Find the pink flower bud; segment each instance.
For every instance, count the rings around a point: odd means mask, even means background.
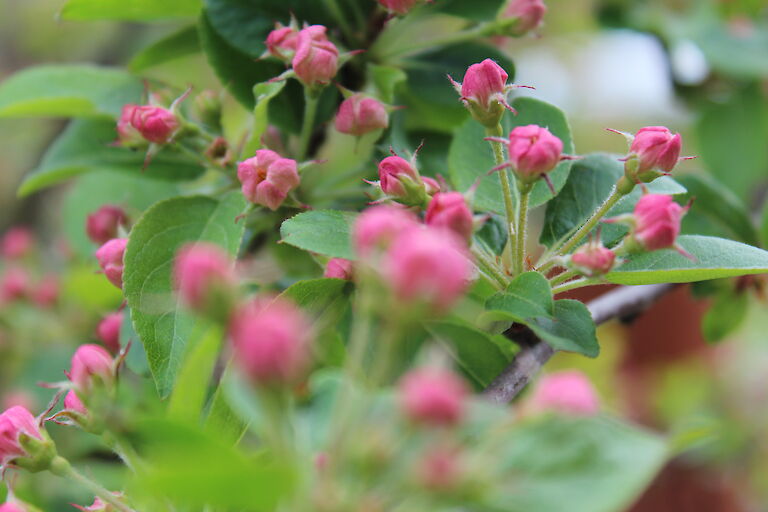
[[[455,425],[461,421],[464,415],[466,396],[468,392],[465,384],[462,379],[450,371],[440,368],[427,367],[410,371],[401,380],[398,387],[399,400],[401,409],[406,417],[414,423],[432,426],[448,426]]]
[[[603,246],[599,243],[590,243],[592,242],[583,245],[571,255],[570,260],[571,264],[584,274],[591,277],[603,275],[609,272],[613,268],[615,261],[615,253],[611,250]]]
[[[358,217],[353,229],[353,240],[356,252],[361,257],[367,257],[377,249],[387,248],[397,235],[402,232],[418,225],[415,215],[403,208],[391,205],[379,205],[367,209]]]
[[[20,406],[14,406],[0,414],[0,466],[4,467],[18,458],[29,455],[22,446],[19,438],[23,434],[27,436],[36,438],[42,441],[43,437],[40,431],[36,418],[26,409]]]
[[[390,197],[402,197],[408,194],[409,182],[416,185],[420,180],[420,176],[416,169],[406,160],[398,156],[390,156],[383,159],[378,165],[381,190]]]
[[[23,506],[18,503],[12,502],[7,502],[0,505],[0,512],[28,512]]]
[[[29,229],[22,227],[14,227],[7,231],[0,242],[0,252],[5,258],[12,259],[19,259],[25,256],[32,250],[34,243],[34,237],[32,233]]]
[[[481,108],[488,109],[491,105],[491,100],[495,98],[504,98],[505,91],[508,74],[496,62],[491,59],[485,59],[483,62],[470,65],[465,74],[461,87],[461,94],[464,99],[474,102]]]
[[[680,231],[681,219],[687,210],[672,200],[672,196],[656,194],[646,194],[640,198],[634,209],[635,227],[633,231],[633,238],[649,251],[673,247]]]
[[[256,150],[255,156],[239,163],[238,168],[238,177],[242,185],[242,191],[245,197],[251,202],[265,206],[275,211],[283,202],[290,191],[298,186],[300,182],[296,161],[288,158],[283,158],[276,152],[266,149]]]
[[[74,507],[83,512],[118,512],[118,509],[113,505],[105,502],[98,497],[95,497],[93,504],[87,507],[83,507],[78,505],[73,504]],[[111,493],[118,498],[122,498],[124,494],[116,492]]]
[[[86,232],[91,241],[99,245],[103,244],[117,236],[119,226],[125,226],[127,222],[127,217],[123,209],[118,206],[112,205],[104,205],[86,217]]]
[[[598,396],[588,378],[581,372],[574,370],[553,373],[543,376],[538,383],[529,399],[530,406],[535,412],[551,411],[568,415],[594,415],[599,411],[600,405]]]
[[[35,397],[27,391],[22,389],[17,389],[7,393],[3,398],[2,406],[4,409],[8,409],[14,406],[20,406],[28,410],[35,409]]]
[[[303,375],[310,363],[310,343],[311,324],[301,311],[291,303],[283,299],[277,298],[258,297],[243,306],[234,315],[230,325],[229,333],[232,340],[235,353],[235,359],[247,376],[259,385],[285,385],[293,383]]]
[[[299,31],[289,26],[284,28],[280,26],[270,32],[266,40],[267,51],[270,55],[286,62],[290,62],[296,51]]]
[[[117,123],[117,142],[122,145],[127,146],[134,146],[143,143],[144,139],[141,133],[133,126],[132,121],[135,110],[139,108],[139,105],[131,104],[127,104],[122,107],[121,114]]]
[[[70,379],[79,391],[86,393],[93,387],[95,381],[100,381],[105,384],[110,385],[114,379],[115,373],[114,362],[110,354],[103,347],[93,344],[84,344],[77,349],[71,360],[71,366],[69,374]]]
[[[141,135],[145,140],[158,144],[164,144],[169,142],[180,127],[180,123],[175,114],[169,110],[160,107],[149,105],[139,106],[134,108],[131,116],[131,124]]]
[[[504,18],[515,18],[518,20],[513,29],[513,35],[522,35],[535,29],[540,26],[547,10],[546,6],[542,0],[511,0],[504,9],[502,16]]]
[[[28,295],[30,287],[30,279],[28,273],[24,268],[17,266],[12,266],[7,268],[0,281],[0,298],[4,301],[10,301],[22,299]]]
[[[353,275],[353,263],[349,260],[341,258],[333,258],[327,262],[324,274],[324,278],[334,278],[338,279],[351,280]]]
[[[680,134],[672,134],[668,128],[659,126],[642,127],[636,134],[630,148],[630,152],[638,155],[639,163],[637,171],[641,173],[653,169],[658,169],[664,172],[670,173],[679,160],[682,142]]]
[[[563,142],[545,128],[535,125],[529,125],[515,127],[509,134],[509,155],[510,161],[516,174],[525,181],[536,179],[554,169],[562,158]]]
[[[123,312],[114,312],[105,316],[100,322],[97,327],[96,332],[97,337],[110,352],[117,354],[120,350],[120,333],[123,321]]]
[[[88,413],[87,409],[74,390],[70,390],[66,395],[64,399],[64,409],[68,411],[72,411],[83,415],[87,415]]]
[[[105,243],[96,251],[95,255],[103,272],[109,281],[117,287],[122,289],[122,277],[124,265],[123,260],[126,247],[128,240],[124,238],[115,238]]]
[[[41,308],[47,308],[52,306],[57,302],[59,295],[59,282],[57,276],[53,275],[48,275],[43,278],[31,292],[33,301]]]
[[[425,186],[426,191],[429,196],[432,196],[441,191],[441,187],[438,181],[432,178],[428,177],[421,177],[422,180]]]
[[[473,232],[473,216],[472,212],[469,208],[463,195],[458,192],[448,192],[444,193],[438,193],[434,195],[429,204],[425,216],[425,221],[427,225],[438,228],[445,228],[451,230],[463,239],[469,241]]]
[[[360,136],[373,131],[387,128],[389,123],[388,113],[385,106],[377,100],[360,94],[354,94],[342,102],[338,111],[335,122],[335,127],[337,131],[351,135]]]
[[[186,245],[178,251],[174,265],[174,278],[175,286],[182,300],[194,310],[201,311],[212,305],[212,301],[220,301],[229,294],[236,285],[236,278],[233,267],[233,262],[225,250],[219,246],[211,243],[196,243]]]
[[[419,0],[378,0],[381,5],[389,11],[400,15],[404,15],[409,11],[417,4]]]
[[[295,74],[305,85],[312,86],[329,83],[334,77],[338,70],[338,50],[334,44],[329,41],[326,36],[326,26],[314,25],[302,29],[298,34],[296,53],[293,58],[292,65]]]
[[[430,448],[419,460],[417,468],[416,477],[420,485],[430,491],[435,492],[445,492],[453,490],[461,483],[464,471],[464,465],[459,452],[456,448],[449,446],[438,446]]]
[[[383,263],[383,273],[390,286],[399,300],[407,302],[425,302],[438,311],[447,310],[464,292],[468,284],[472,268],[466,249],[466,244],[451,232],[443,230],[413,228],[403,232],[396,237],[389,250]]]

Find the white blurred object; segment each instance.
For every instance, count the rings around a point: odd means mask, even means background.
[[[696,85],[702,83],[710,73],[710,69],[705,56],[701,49],[692,40],[681,40],[675,44],[671,50],[671,61],[673,74],[678,82],[687,85]]]

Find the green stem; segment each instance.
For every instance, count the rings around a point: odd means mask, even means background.
[[[559,285],[581,274],[574,270],[570,270],[557,275],[550,280],[550,285],[555,286]]]
[[[506,287],[509,281],[507,277],[498,266],[495,262],[491,261],[485,253],[479,248],[473,245],[471,251],[476,260],[479,268],[492,279],[492,282],[497,283],[502,289]]]
[[[316,115],[319,97],[319,93],[310,90],[305,86],[304,91],[305,105],[302,129],[300,135],[298,158],[300,162],[306,158],[313,129]]]
[[[502,193],[504,201],[508,239],[508,243],[512,246],[514,244],[515,236],[513,225],[514,219],[516,218],[515,209],[510,177],[509,173],[507,169],[500,169],[499,174],[502,189]],[[494,154],[494,161],[497,166],[501,165],[505,163],[503,143],[496,141],[491,141]],[[503,130],[500,124],[493,128],[486,128],[486,134],[490,137],[499,137],[503,135]]]
[[[75,470],[67,460],[59,456],[52,461],[51,472],[61,477],[66,478],[87,488],[103,501],[112,505],[120,512],[136,512],[123,503],[112,493],[97,483]]]
[[[552,288],[552,293],[557,294],[565,292],[570,290],[602,283],[599,278],[588,278],[584,277],[586,278],[577,279],[564,284],[559,285]]]
[[[526,189],[521,191],[519,208],[517,221],[515,251],[515,256],[513,260],[514,270],[515,275],[521,274],[525,269],[525,258],[527,222],[530,194],[531,192],[528,186]]]

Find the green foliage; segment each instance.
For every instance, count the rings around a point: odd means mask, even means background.
[[[716,294],[713,303],[702,320],[702,333],[707,341],[711,343],[719,342],[735,331],[743,322],[749,310],[749,295],[743,290],[737,290],[730,286],[727,286]]]
[[[197,53],[201,50],[197,27],[194,24],[179,30],[165,37],[146,47],[132,58],[128,66],[130,70],[137,73],[156,66],[178,58]]]
[[[14,75],[0,84],[0,117],[109,117],[119,115],[123,104],[139,102],[142,92],[142,85],[140,80],[122,70],[83,65],[51,65],[29,68]]]
[[[473,205],[475,209],[500,213],[504,211],[504,206],[499,179],[496,173],[488,176],[488,172],[496,166],[490,143],[483,140],[486,135],[482,126],[475,121],[469,119],[456,130],[450,149],[448,160],[450,176],[458,190],[466,191],[480,179],[480,183],[476,192]],[[523,97],[512,102],[512,106],[518,111],[518,116],[506,115],[503,123],[505,136],[513,127],[535,124],[547,127],[555,135],[563,141],[564,153],[571,154],[575,151],[569,126],[564,114],[556,107],[536,99]],[[571,162],[565,161],[558,165],[549,175],[557,192],[562,189],[568,177],[571,167]],[[535,185],[530,200],[531,208],[540,205],[551,199],[552,195],[545,182],[541,181]]]
[[[172,19],[196,16],[202,5],[202,0],[68,0],[61,11],[61,15],[64,19],[85,21],[98,20],[151,21]]]
[[[141,173],[145,157],[144,153],[113,145],[116,135],[114,122],[103,120],[74,120],[48,149],[37,167],[30,172],[22,183],[17,194],[26,196],[41,189],[61,182],[72,177],[95,170],[106,171],[127,172],[136,175]],[[179,181],[192,179],[201,175],[205,169],[184,155],[168,150],[164,150],[154,157],[142,176],[159,180]]]
[[[613,283],[635,285],[670,282],[690,282],[743,275],[768,273],[768,252],[757,248],[734,241],[712,237],[692,235],[679,236],[677,243],[694,257],[693,261],[671,249],[660,250],[636,255],[607,275],[606,279]]]
[[[281,229],[281,234],[283,242],[308,251],[329,256],[350,259],[355,259],[350,239],[351,227],[356,217],[354,213],[329,210],[320,210],[301,213],[283,222]]]
[[[231,254],[236,254],[243,234],[243,224],[233,222],[245,207],[241,193],[233,192],[218,200],[209,197],[199,196],[174,198],[163,201],[150,208],[133,227],[125,256],[124,289],[135,328],[143,343],[158,391],[163,398],[170,394],[196,322],[195,317],[184,311],[173,295],[172,266],[177,250],[186,243],[204,241],[219,244]]]

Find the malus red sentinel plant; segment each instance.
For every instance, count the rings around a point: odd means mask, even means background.
[[[459,2],[326,0],[252,6],[252,19],[223,2],[209,1],[197,24],[204,53],[239,106],[214,91],[192,91],[152,81],[147,90],[126,74],[135,95],[107,108],[116,122],[101,134],[107,152],[140,186],[120,202],[99,199],[81,225],[96,249],[90,262],[121,300],[105,308],[89,329],[104,346],[86,342],[74,351],[66,380],[48,385],[58,391],[49,409],[37,417],[18,405],[0,415],[0,457],[5,475],[46,470],[73,481],[93,495],[80,510],[321,510],[555,510],[570,506],[555,500],[574,494],[579,510],[620,510],[641,490],[669,452],[662,438],[600,415],[600,399],[586,377],[573,371],[544,376],[511,413],[472,394],[510,375],[535,344],[594,357],[599,351],[593,320],[583,303],[557,298],[560,292],[591,285],[685,282],[767,272],[768,253],[733,241],[679,233],[686,209],[672,197],[685,189],[669,176],[681,158],[682,138],[665,127],[647,127],[630,136],[626,156],[577,155],[564,113],[531,97],[514,99],[513,64],[487,41],[538,31],[547,7],[539,0],[487,1],[476,7]],[[81,428],[117,454],[130,474],[120,492],[106,489],[78,471],[60,455],[45,428],[46,421]],[[2,302],[14,307],[30,300],[27,259],[35,243],[27,231],[9,231],[3,240]],[[544,250],[531,242],[530,210],[546,204]],[[567,486],[587,479],[614,498],[595,503]],[[187,182],[147,209],[143,195],[160,188],[161,179]],[[586,180],[610,192],[575,205],[571,193]],[[446,17],[465,18],[456,33],[431,33],[431,24]],[[5,509],[34,510],[11,494]],[[543,478],[550,490],[561,484],[559,492],[540,492],[535,483]],[[445,68],[434,52],[453,56]],[[157,394],[146,393],[147,379],[153,379]],[[579,450],[560,450],[565,442],[580,446]]]

